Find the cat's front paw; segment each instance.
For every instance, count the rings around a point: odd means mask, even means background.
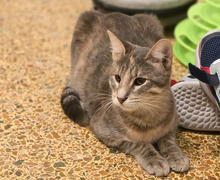
[[[189,163],[190,165],[188,157],[182,152],[178,152],[180,153],[171,153],[166,156],[166,158],[170,166],[170,167],[173,171],[180,172],[184,172],[188,170],[189,168]]]
[[[139,162],[143,169],[147,171],[150,174],[158,176],[166,176],[168,175],[170,171],[170,167],[166,159],[162,157],[151,157],[153,158],[146,159],[141,161],[141,163],[139,160]]]

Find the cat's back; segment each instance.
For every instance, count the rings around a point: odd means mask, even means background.
[[[82,13],[77,22],[74,35],[76,37],[81,37],[82,42],[87,43],[85,38],[89,37],[95,39],[104,39],[105,41],[109,41],[106,31],[109,30],[115,34],[118,37],[123,40],[128,41],[134,44],[145,47],[152,47],[154,43],[163,37],[163,29],[159,21],[156,16],[147,14],[138,14],[133,16],[129,16],[121,13],[116,12],[107,14],[103,14],[99,12],[95,11],[87,11]]]

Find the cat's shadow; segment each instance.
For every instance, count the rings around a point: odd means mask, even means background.
[[[185,132],[189,132],[194,134],[205,135],[220,135],[220,132],[216,131],[205,131],[191,130],[185,128],[179,127],[179,129],[178,133]]]

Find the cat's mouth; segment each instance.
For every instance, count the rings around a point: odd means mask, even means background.
[[[131,111],[137,109],[137,105],[136,107],[134,101],[132,104],[132,101],[129,97],[123,100],[122,100],[119,98],[115,96],[112,96],[112,98],[113,104],[126,111]]]

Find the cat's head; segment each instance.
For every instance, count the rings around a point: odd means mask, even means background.
[[[165,101],[169,97],[165,97],[170,93],[170,89],[169,85],[170,81],[171,69],[173,55],[172,50],[172,46],[169,40],[165,39],[160,40],[151,48],[145,47],[141,47],[119,39],[114,34],[107,30],[111,44],[112,52],[112,57],[113,61],[110,75],[110,79],[109,83],[112,90],[112,100],[114,104],[120,107],[125,110],[130,110],[141,109],[145,107],[149,109],[155,105],[160,106],[160,101]]]

